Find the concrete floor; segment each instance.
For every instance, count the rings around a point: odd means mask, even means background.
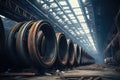
[[[110,66],[102,65],[91,65],[89,66],[83,66],[75,68],[71,69],[73,70],[59,71],[59,70],[54,73],[54,74],[47,73],[46,72],[44,76],[36,76],[26,77],[24,76],[23,78],[23,76],[7,77],[1,77],[0,80],[120,80],[120,72],[115,70],[119,67]]]

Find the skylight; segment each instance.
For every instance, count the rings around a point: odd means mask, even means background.
[[[82,13],[81,9],[79,8],[74,9],[72,10],[74,11],[76,15],[81,15]]]
[[[72,19],[73,23],[77,23],[77,20],[75,18],[73,21]]]
[[[65,10],[66,13],[71,13],[71,11],[69,10]]]
[[[60,1],[59,3],[62,5],[67,5],[65,1]]]
[[[56,3],[52,3],[51,6],[53,8],[57,7],[57,4]]]
[[[0,16],[1,18],[5,18],[5,16],[1,15]]]
[[[66,6],[62,8],[65,9],[63,10],[68,9],[70,8]]]
[[[92,37],[90,33],[90,31],[87,24],[84,16],[82,11],[79,5],[78,0],[69,0],[69,2],[71,6],[72,7],[75,14],[80,16],[77,16],[78,19],[81,25],[82,29],[81,30],[77,29],[79,30],[81,34],[83,34],[87,35],[87,36],[89,40],[88,39],[86,44],[88,43],[89,45],[89,41],[90,42],[94,49],[95,50],[96,50]],[[85,8],[86,13],[88,14],[88,10],[89,9]],[[87,18],[90,19],[89,15],[87,15]],[[83,0],[84,3],[86,0]],[[80,8],[77,8],[75,7],[79,7]],[[82,41],[86,42],[85,40]],[[79,34],[79,32],[76,33]]]
[[[69,4],[70,3],[72,8],[76,7],[80,7],[77,0],[69,0]]]

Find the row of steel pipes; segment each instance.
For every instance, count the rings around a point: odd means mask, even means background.
[[[23,68],[32,66],[38,69],[45,68],[45,69],[48,68],[54,67],[58,68],[71,67],[78,66],[84,64],[90,64],[94,63],[94,58],[89,55],[85,50],[72,42],[72,40],[66,38],[64,34],[59,32],[55,33],[54,29],[48,21],[40,20],[36,21],[32,21],[22,22],[17,23],[12,27],[11,28],[7,37],[5,37],[4,32],[4,28],[2,27],[3,25],[1,20],[0,25],[0,47],[1,61],[0,61],[2,65],[6,65],[10,67],[11,68],[17,68],[15,67]],[[4,45],[5,45],[5,49],[4,46]],[[2,44],[4,43],[6,44]]]

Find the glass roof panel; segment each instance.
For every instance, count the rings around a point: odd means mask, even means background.
[[[62,8],[65,10],[66,9],[70,9],[68,8],[70,7],[66,6]]]
[[[77,0],[68,0],[72,8],[76,7],[80,7]]]
[[[59,3],[62,5],[67,5],[66,1],[60,1]]]
[[[81,15],[82,13],[81,9],[79,8],[75,9],[72,10],[74,11],[76,15]]]
[[[73,23],[77,23],[77,20],[75,18],[73,21],[72,19]]]
[[[69,10],[65,10],[66,13],[71,13],[71,11]]]

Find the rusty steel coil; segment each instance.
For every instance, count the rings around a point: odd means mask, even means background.
[[[56,46],[57,46],[56,42],[57,44],[56,39],[55,32],[51,25],[47,21],[43,21],[42,20],[34,22],[32,26],[29,31],[28,38],[28,50],[31,58],[37,67],[41,67],[48,68],[52,66],[56,59]],[[45,44],[45,48],[44,46],[45,49],[41,49],[41,44]],[[40,49],[43,50],[45,50],[43,54],[41,53]],[[45,42],[45,43],[41,43],[40,41],[44,42],[44,41],[41,40],[45,40]],[[44,35],[45,37],[45,39],[41,39],[43,38]],[[39,43],[40,45],[40,46],[38,45]]]
[[[81,52],[81,48],[78,48],[80,47],[76,44],[74,44],[74,48],[75,58],[75,65],[79,65],[80,64]]]
[[[68,60],[68,64],[69,66],[73,66],[75,57],[74,48],[74,46],[72,40],[68,39],[67,41],[68,49],[68,57],[69,55]]]
[[[20,60],[24,65],[25,66],[26,65],[27,66],[31,64],[30,59],[28,52],[28,46],[27,42],[29,29],[30,29],[33,23],[33,21],[29,21],[29,22],[24,23],[24,25],[22,25],[17,34],[16,41],[16,45],[17,55],[18,55]]]
[[[16,65],[19,65],[19,59],[20,61],[18,54],[17,56],[16,46],[16,42],[15,44],[17,33],[22,25],[24,24],[22,23],[18,23],[14,25],[10,30],[9,34],[7,38],[7,44],[8,52],[6,52],[7,56],[9,57],[12,64],[14,65],[18,64]]]
[[[55,64],[59,65],[64,66],[67,64],[68,57],[68,53],[67,50],[68,52],[67,41],[65,35],[62,33],[56,33],[57,43],[57,59]]]

